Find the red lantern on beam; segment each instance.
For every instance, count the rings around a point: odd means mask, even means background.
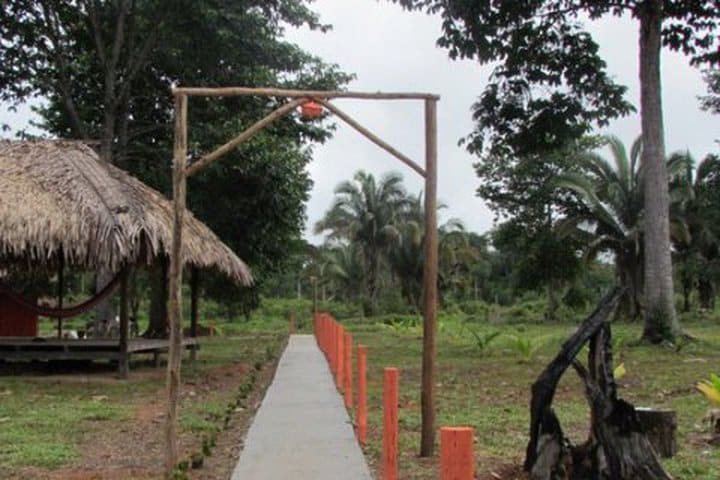
[[[319,103],[312,100],[308,100],[301,105],[301,119],[304,121],[311,121],[317,119],[321,117],[323,113],[323,106]]]

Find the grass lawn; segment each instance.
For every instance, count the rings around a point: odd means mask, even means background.
[[[49,371],[45,364],[33,369],[23,367],[23,373],[17,374],[6,364],[0,381],[0,477],[44,478],[46,472],[96,470],[102,468],[141,468],[145,473],[136,478],[153,478],[162,466],[162,419],[165,397],[165,367],[153,368],[147,360],[132,361],[130,380],[116,380],[114,368],[98,366]],[[285,342],[286,334],[278,332],[235,333],[235,336],[203,338],[197,362],[183,365],[182,409],[180,414],[181,446],[186,453],[202,450],[202,444],[222,430],[229,404],[237,408],[255,385],[255,378],[263,368],[276,358]]]
[[[571,325],[496,325],[445,321],[441,318],[441,327],[438,339],[438,376],[437,380],[438,426],[473,426],[476,433],[475,451],[479,478],[493,478],[491,474],[511,465],[521,465],[528,437],[530,386],[575,327]],[[616,364],[624,362],[628,373],[620,381],[620,395],[636,405],[670,408],[677,410],[679,454],[674,458],[663,462],[668,471],[676,477],[688,480],[717,480],[720,461],[720,448],[707,446],[702,441],[702,421],[709,404],[694,388],[696,382],[717,371],[720,364],[720,329],[718,324],[685,324],[687,331],[700,340],[696,343],[685,345],[679,352],[665,348],[630,345],[641,334],[639,325],[619,324],[612,326],[617,345]],[[420,383],[421,334],[418,327],[407,326],[396,328],[385,325],[345,321],[356,342],[366,344],[368,350],[369,442],[366,449],[367,457],[376,470],[380,464],[382,448],[382,369],[386,366],[400,367],[400,475],[402,479],[437,479],[437,459],[419,459],[420,423],[419,387]],[[558,388],[554,406],[564,429],[575,442],[584,439],[588,429],[588,410],[581,384],[573,372],[567,372]],[[481,337],[497,330],[501,334],[481,349],[470,329]]]

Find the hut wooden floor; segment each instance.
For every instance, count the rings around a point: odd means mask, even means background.
[[[124,357],[117,339],[72,339],[17,337],[0,337],[0,360],[100,360],[119,361]],[[153,354],[156,360],[159,354],[167,352],[169,347],[169,341],[165,339],[151,339],[137,338],[128,340],[128,356],[136,354]],[[198,340],[194,338],[187,338],[183,340],[183,347],[190,350],[199,348]]]

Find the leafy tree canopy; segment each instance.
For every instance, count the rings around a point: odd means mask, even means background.
[[[147,2],[82,0],[54,2],[11,0],[2,3],[0,55],[5,65],[0,74],[0,99],[17,103],[39,95],[47,102],[40,112],[45,130],[60,137],[98,139],[108,143],[109,155],[105,157],[162,191],[169,192],[172,139],[172,84],[212,86],[235,85],[340,89],[351,77],[283,39],[283,31],[288,25],[327,30],[304,0],[156,0]],[[331,134],[327,126],[302,123],[290,115],[191,180],[189,187],[189,208],[210,226],[254,269],[257,278],[281,269],[304,225],[305,206],[311,182],[305,168],[311,157],[311,149],[302,145],[308,140],[322,142]],[[247,97],[226,99],[192,99],[189,108],[189,152],[195,158],[231,138],[285,100],[276,98]]]
[[[641,15],[650,2],[633,0],[613,1],[565,0],[525,1],[473,0],[392,0],[407,8],[441,15],[443,32],[437,44],[448,49],[450,57],[478,59],[482,64],[497,62],[490,81],[474,107],[476,130],[468,137],[470,152],[507,157],[552,151],[562,148],[569,139],[576,139],[586,134],[595,126],[603,126],[612,118],[630,113],[633,108],[625,98],[626,88],[616,83],[607,72],[605,61],[600,57],[597,44],[581,23],[584,18],[596,19],[606,15]],[[720,21],[720,1],[680,2],[667,0],[662,2],[664,22],[662,33],[664,46],[688,54],[693,64],[707,64],[720,60],[715,32]]]

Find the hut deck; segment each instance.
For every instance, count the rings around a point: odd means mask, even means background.
[[[118,339],[64,339],[36,337],[0,337],[0,360],[119,360],[123,357]],[[137,354],[152,354],[157,358],[158,354],[167,352],[169,348],[169,341],[165,339],[150,339],[138,338],[128,340],[128,355]],[[183,347],[190,350],[200,348],[196,338],[185,338],[183,342]]]

